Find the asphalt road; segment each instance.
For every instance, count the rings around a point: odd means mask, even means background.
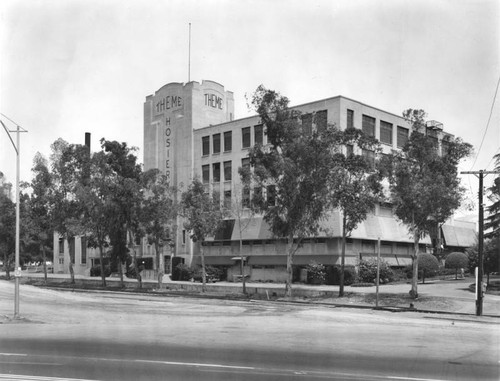
[[[21,286],[21,321],[10,321],[7,317],[12,315],[13,284],[0,280],[0,313],[3,317],[0,327],[0,379],[50,380],[56,379],[119,380],[302,380],[320,379],[341,380],[499,380],[500,334],[496,321],[479,318],[328,308],[322,306],[162,297],[104,293],[78,293],[37,289],[30,286]]]

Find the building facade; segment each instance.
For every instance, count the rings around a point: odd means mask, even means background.
[[[240,275],[240,261],[244,259],[245,271],[252,281],[284,281],[286,277],[286,242],[278,237],[273,237],[262,216],[245,215],[251,194],[242,187],[238,169],[249,164],[248,153],[253,144],[267,144],[266,132],[258,116],[234,120],[234,99],[232,93],[216,82],[204,80],[200,83],[196,82],[167,84],[144,100],[144,171],[157,168],[168,177],[170,184],[179,190],[178,198],[196,176],[203,182],[208,192],[218,192],[227,209],[241,208],[244,218],[228,218],[220,232],[202,243],[193,244],[184,228],[182,219],[178,218],[173,229],[173,244],[162,247],[166,274],[179,263],[194,265],[199,264],[199,244],[204,245],[206,265],[223,267],[229,281]],[[404,146],[411,132],[411,126],[403,117],[342,96],[336,96],[292,107],[301,112],[302,122],[313,126],[313,122],[333,124],[342,129],[357,127],[380,141],[383,153],[388,154]],[[405,267],[411,263],[413,240],[405,226],[399,223],[393,215],[390,205],[378,204],[372,214],[353,231],[347,242],[345,264],[355,266],[360,259],[376,256],[378,239],[381,239],[381,257],[393,267]],[[304,240],[294,259],[297,278],[301,268],[313,261],[327,265],[340,264],[341,242],[341,214],[335,210],[322,223],[322,233]],[[66,271],[70,249],[75,255],[75,273],[89,274],[90,268],[100,263],[98,253],[85,247],[84,238],[76,237],[73,241],[65,242],[54,236],[54,271]],[[144,242],[134,248],[134,254],[145,267],[145,278],[154,278],[156,269],[154,248]],[[433,122],[426,133],[436,140],[437,147],[441,151],[448,135],[439,123]],[[453,228],[443,226],[441,242],[451,241]],[[432,240],[426,236],[421,242],[421,251],[431,251]],[[453,249],[470,246],[470,241],[453,240]],[[369,158],[374,156],[373,152],[354,151]],[[273,197],[270,190],[266,197]]]

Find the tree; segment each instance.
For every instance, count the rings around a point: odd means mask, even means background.
[[[448,138],[442,145],[442,152],[440,153],[434,137],[427,136],[425,120],[426,115],[423,110],[408,109],[402,114],[412,126],[412,132],[408,141],[401,151],[390,156],[386,162],[387,175],[389,179],[391,196],[395,214],[409,229],[413,237],[414,243],[414,250],[412,256],[412,286],[410,294],[413,298],[417,298],[418,263],[419,243],[420,239],[432,229],[444,223],[460,205],[462,195],[464,191],[460,184],[457,167],[461,159],[469,155],[472,150],[471,145],[463,142],[460,138]]]
[[[426,275],[430,275],[439,270],[439,262],[435,256],[431,254],[427,253],[419,253],[417,257],[418,266],[419,270],[422,274],[422,283],[425,283],[425,279]]]
[[[227,200],[224,194],[224,198],[225,216],[233,217],[237,226],[238,237],[239,241],[240,263],[240,271],[242,282],[242,293],[246,296],[246,279],[244,271],[244,265],[245,259],[243,255],[243,233],[255,220],[255,208],[250,208],[250,199],[244,199],[245,195],[249,195],[249,189],[248,185],[237,185],[234,181],[232,184],[232,189],[233,193],[229,205],[226,205]],[[248,168],[239,167],[238,171],[242,177],[249,176]]]
[[[490,274],[494,272],[500,272],[500,247],[498,239],[488,239],[484,242],[483,251],[483,263],[484,273],[487,277],[487,284],[489,284],[490,278]],[[467,250],[467,254],[469,261],[469,271],[474,274],[475,268],[479,266],[478,249],[478,242],[472,247]]]
[[[134,154],[135,148],[128,147],[126,143],[120,143],[116,141],[108,141],[103,138],[101,141],[101,147],[104,152],[104,161],[111,171],[111,176],[114,180],[109,186],[109,191],[111,195],[108,204],[108,236],[111,249],[111,259],[118,263],[118,267],[122,288],[123,286],[123,265],[126,261],[128,257],[128,248],[127,241],[129,237],[129,232],[136,224],[139,219],[138,210],[138,205],[141,201],[141,193],[140,180],[142,171],[140,166],[137,162],[137,158]]]
[[[28,199],[28,209],[26,215],[29,226],[26,232],[31,242],[32,249],[37,253],[41,253],[41,260],[43,264],[44,279],[47,283],[47,260],[46,251],[52,249],[53,235],[51,196],[51,190],[52,178],[47,160],[42,154],[37,153],[34,158],[32,171],[34,175],[30,185],[32,191],[31,195]]]
[[[144,199],[142,200],[141,219],[142,224],[149,241],[154,245],[156,256],[156,263],[158,274],[158,286],[161,290],[164,271],[163,257],[161,254],[160,248],[165,245],[172,243],[172,232],[178,212],[178,207],[175,198],[176,190],[169,186],[169,182],[168,177],[160,173],[159,169],[153,169],[144,173],[142,177],[142,181],[144,189]]]
[[[325,215],[327,209],[328,179],[332,164],[331,152],[335,147],[334,128],[328,125],[322,114],[317,113],[314,118],[315,126],[300,122],[300,114],[288,108],[289,99],[260,85],[252,96],[251,103],[256,110],[265,129],[269,145],[255,145],[249,152],[250,165],[253,171],[242,177],[243,183],[250,188],[263,190],[254,193],[253,204],[264,214],[263,218],[269,225],[274,237],[286,238],[287,266],[287,277],[285,293],[287,297],[292,297],[292,280],[293,258],[305,237],[317,235],[319,228],[319,222]],[[263,195],[267,192],[267,200]]]
[[[207,237],[214,236],[220,226],[224,216],[220,203],[219,193],[214,193],[212,196],[206,192],[204,186],[199,180],[195,178],[186,191],[182,193],[181,204],[183,217],[187,220],[184,224],[185,229],[191,233],[192,240],[199,245],[202,271],[202,291],[206,292],[206,272],[204,252],[204,248],[203,243]]]
[[[90,154],[87,146],[75,144],[69,144],[61,139],[57,139],[51,146],[52,151],[51,158],[51,178],[52,180],[50,192],[51,224],[56,232],[61,235],[64,239],[68,240],[74,237],[85,233],[85,228],[82,222],[82,218],[84,211],[83,205],[77,196],[78,189],[84,184],[88,183],[90,175]],[[70,249],[70,259],[69,268],[71,279],[71,284],[75,282],[73,265],[75,260],[74,256],[74,252]]]
[[[339,298],[344,295],[344,280],[346,239],[358,225],[362,221],[366,219],[368,213],[374,209],[376,203],[382,196],[382,188],[380,184],[381,179],[379,173],[374,171],[375,162],[364,156],[355,154],[354,147],[358,147],[363,152],[371,152],[374,156],[380,149],[378,141],[372,137],[364,135],[360,129],[349,128],[344,131],[336,131],[336,138],[338,143],[346,147],[344,152],[339,150],[333,153],[333,160],[335,164],[330,173],[329,180],[330,191],[329,195],[331,206],[341,211],[342,217],[342,241]],[[351,147],[350,152],[347,151],[347,147]]]
[[[468,268],[468,263],[469,261],[467,255],[463,253],[459,252],[453,252],[449,254],[448,254],[445,260],[445,268],[448,268],[455,269],[455,279],[458,279],[458,269],[461,269]]]
[[[111,202],[113,195],[112,191],[116,178],[107,164],[107,159],[103,151],[92,154],[90,161],[90,177],[89,181],[80,185],[77,191],[77,197],[82,202],[83,208],[83,217],[82,222],[84,229],[87,243],[87,247],[91,247],[95,249],[99,249],[100,267],[100,271],[102,286],[106,288],[106,273],[104,263],[104,251],[109,245],[108,235],[110,230],[111,213],[113,212]]]
[[[2,260],[7,279],[10,279],[10,269],[11,263],[14,257],[15,248],[16,214],[16,207],[14,202],[9,198],[4,190],[3,184],[0,188],[0,250],[3,254]]]
[[[492,185],[488,189],[489,194],[488,197],[491,203],[487,208],[489,214],[487,218],[484,227],[487,232],[484,234],[485,238],[490,238],[500,240],[500,174],[497,174]],[[495,170],[500,172],[500,153],[494,156],[495,162]]]

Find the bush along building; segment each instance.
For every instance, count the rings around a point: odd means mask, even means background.
[[[144,103],[144,171],[157,168],[168,177],[170,185],[183,192],[195,177],[200,179],[208,192],[220,195],[221,201],[227,208],[239,208],[241,218],[227,218],[217,234],[203,242],[193,243],[179,216],[172,230],[172,244],[162,246],[166,274],[172,271],[181,263],[194,268],[199,262],[199,244],[204,245],[205,263],[221,269],[230,282],[241,276],[240,261],[244,260],[244,270],[249,280],[283,282],[286,278],[286,241],[271,234],[269,227],[261,215],[251,213],[249,207],[253,190],[243,187],[238,170],[249,165],[248,150],[255,144],[267,144],[266,131],[258,116],[235,119],[233,93],[224,89],[222,84],[205,80],[200,83],[169,83],[147,97]],[[357,128],[381,141],[382,153],[388,154],[403,147],[410,136],[412,126],[402,117],[342,96],[336,96],[292,107],[302,114],[302,122],[312,125],[316,123],[332,124],[343,130],[349,127]],[[371,214],[351,233],[346,246],[346,266],[356,266],[359,260],[377,256],[377,239],[381,239],[381,256],[391,267],[400,268],[410,265],[414,242],[406,227],[395,219],[390,204],[379,203]],[[342,228],[341,214],[334,211],[322,223],[324,233],[305,239],[294,257],[294,280],[305,280],[304,268],[313,262],[329,266],[340,264]],[[433,237],[425,237],[420,242],[420,252],[447,251],[446,245],[450,244],[450,251],[462,251],[473,244],[474,227],[448,223],[437,229]],[[54,270],[68,272],[64,263],[69,260],[69,250],[75,250],[75,273],[89,274],[92,266],[98,264],[98,254],[87,248],[80,237],[76,237],[72,243],[54,237]],[[154,279],[156,269],[154,249],[144,241],[134,249],[138,262],[144,266],[144,278]],[[440,151],[448,135],[439,123],[430,123],[427,133],[435,140]],[[268,203],[274,203],[273,190],[271,186],[264,192]],[[374,160],[374,152],[359,150],[358,154]]]

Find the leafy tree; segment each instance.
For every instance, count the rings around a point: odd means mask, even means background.
[[[439,270],[439,262],[435,256],[431,254],[427,253],[419,253],[417,257],[418,266],[419,270],[422,274],[422,278],[423,282],[421,283],[425,283],[425,279],[426,275],[434,274],[435,272]]]
[[[75,144],[69,144],[61,139],[57,139],[51,146],[52,151],[51,158],[51,178],[52,180],[50,192],[51,224],[58,233],[66,240],[85,233],[85,227],[82,223],[82,217],[84,213],[83,205],[76,195],[82,184],[87,184],[90,176],[90,154],[87,146]],[[73,265],[75,260],[74,253],[70,249],[70,259],[69,268],[71,279],[71,284],[75,282]]]
[[[157,169],[152,169],[143,174],[142,179],[144,190],[144,198],[142,201],[141,220],[149,241],[154,245],[156,256],[156,264],[158,272],[158,287],[161,289],[164,272],[163,256],[161,254],[161,247],[167,244],[173,244],[171,234],[175,223],[178,212],[178,205],[176,204],[175,197],[176,192],[174,188],[170,187],[168,177],[164,175]]]
[[[485,238],[495,238],[500,241],[500,174],[497,174],[494,180],[492,185],[488,189],[489,194],[488,197],[491,203],[487,208],[489,214],[487,218],[484,227],[487,232],[484,234]],[[500,172],[500,153],[494,156],[495,162],[495,170]]]
[[[111,216],[113,210],[111,202],[113,195],[112,191],[116,178],[107,162],[108,161],[103,151],[92,154],[90,161],[90,177],[89,181],[81,184],[77,191],[77,197],[81,201],[83,209],[83,215],[82,222],[86,236],[87,246],[95,249],[99,249],[100,265],[100,271],[102,286],[106,288],[106,274],[104,262],[104,253],[109,244],[108,233],[109,235]]]
[[[315,115],[315,127],[300,123],[300,114],[288,108],[289,99],[260,85],[252,96],[251,103],[256,110],[266,131],[268,143],[265,147],[256,144],[249,152],[250,163],[252,170],[242,177],[243,183],[249,187],[267,190],[267,202],[263,196],[264,192],[254,192],[254,205],[264,213],[264,218],[275,237],[286,238],[287,266],[287,277],[285,293],[287,297],[292,297],[292,281],[293,257],[305,237],[317,235],[319,228],[319,222],[324,216],[327,209],[328,179],[332,164],[332,157],[330,153],[335,147],[334,128],[327,125],[326,120],[322,120],[320,114]]]
[[[412,255],[412,287],[409,295],[415,298],[419,297],[417,288],[419,243],[420,239],[436,226],[443,224],[460,205],[463,192],[458,175],[457,166],[461,159],[469,155],[472,150],[471,145],[463,142],[460,138],[448,139],[443,146],[441,154],[436,146],[436,140],[426,135],[425,113],[423,110],[408,109],[402,114],[412,125],[412,132],[407,143],[400,152],[393,154],[389,159],[387,165],[392,202],[394,206],[395,215],[409,228],[414,240],[414,251]]]
[[[459,252],[453,252],[449,254],[448,254],[445,260],[445,268],[448,268],[455,269],[455,279],[458,279],[458,269],[461,269],[468,268],[468,263],[469,261],[467,255],[463,253]]]
[[[53,236],[52,238],[53,231],[52,216],[51,195],[52,177],[47,159],[41,154],[37,153],[34,158],[32,171],[33,173],[33,178],[30,185],[32,191],[31,195],[28,199],[28,209],[26,214],[27,220],[29,226],[26,230],[26,235],[28,235],[31,243],[31,249],[37,253],[43,264],[44,277],[45,283],[47,280],[47,259],[46,252],[52,250]]]
[[[376,203],[382,195],[381,179],[379,173],[374,171],[374,163],[362,155],[355,154],[354,147],[356,147],[364,152],[372,152],[374,156],[380,149],[379,143],[375,138],[364,135],[360,129],[349,128],[344,131],[336,131],[336,138],[338,143],[346,147],[344,152],[338,151],[333,154],[334,166],[329,176],[330,188],[330,198],[331,206],[341,211],[342,217],[342,239],[341,262],[339,296],[342,297],[344,293],[344,279],[346,239],[358,225],[362,221],[366,219],[368,213],[374,209]],[[352,147],[351,153],[347,151],[347,147]]]
[[[134,154],[135,148],[128,147],[126,143],[120,143],[116,141],[108,141],[103,138],[101,141],[101,147],[104,152],[104,161],[111,171],[111,176],[114,180],[109,186],[109,191],[112,196],[108,202],[108,236],[111,249],[111,259],[118,262],[118,268],[122,287],[123,285],[123,266],[126,262],[128,257],[128,247],[127,242],[129,235],[129,231],[133,229],[139,219],[138,210],[138,205],[141,200],[141,193],[140,180],[142,171],[140,166],[137,162],[137,158]]]
[[[202,291],[206,292],[206,270],[203,243],[207,237],[214,236],[220,226],[224,216],[220,203],[220,199],[218,194],[210,195],[206,192],[203,184],[198,179],[194,179],[186,191],[182,193],[181,203],[182,213],[186,220],[184,226],[191,234],[193,241],[199,245],[202,271]]]
[[[9,198],[4,190],[3,184],[0,188],[0,250],[3,254],[3,266],[7,279],[10,279],[10,267],[14,256],[15,248],[16,214],[16,207],[14,202]]]
[[[489,239],[484,242],[483,249],[483,263],[484,273],[487,277],[487,284],[489,284],[490,278],[490,274],[494,272],[500,272],[500,245],[498,239]],[[475,245],[467,250],[467,254],[469,261],[469,271],[474,274],[475,268],[479,266],[478,249],[478,242]]]
[[[230,205],[226,205],[227,201],[224,195],[224,201],[225,215],[233,218],[237,224],[238,228],[239,250],[241,258],[240,259],[240,272],[242,279],[242,291],[245,296],[246,294],[246,279],[244,271],[243,246],[243,233],[255,220],[255,208],[251,208],[249,204],[250,200],[245,200],[244,197],[245,194],[249,195],[249,189],[248,185],[240,184],[233,182],[232,187],[233,194],[232,195]],[[238,170],[241,176],[250,176],[247,168],[240,167]]]

